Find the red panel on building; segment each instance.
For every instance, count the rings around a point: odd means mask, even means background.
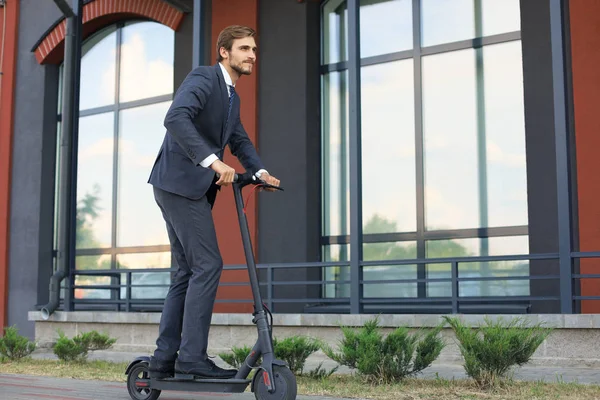
[[[597,153],[600,148],[600,120],[597,115],[600,104],[600,49],[600,2],[583,0],[570,1],[570,14],[571,34],[574,108],[576,146],[579,226],[580,251],[597,251],[600,243],[600,178],[600,158]],[[600,279],[581,279],[581,296],[600,296]],[[583,259],[581,263],[581,274],[600,274],[600,259]],[[582,313],[600,313],[600,301],[582,301]]]
[[[9,1],[4,7],[0,7],[0,32],[5,32],[1,39],[4,45],[4,58],[0,69],[3,73],[0,77],[0,325],[0,330],[7,325],[8,293],[8,257],[9,235],[10,186],[13,121],[14,111],[14,98],[16,62],[16,51],[18,31],[19,1]],[[3,25],[6,20],[6,26]]]
[[[213,212],[218,236],[219,244],[223,259],[225,265],[240,264],[245,264],[245,258],[242,246],[232,189],[228,187],[220,192]],[[216,42],[220,31],[230,25],[245,25],[257,30],[258,20],[258,9],[257,0],[232,0],[212,2],[212,52],[211,63],[216,62]],[[253,73],[249,76],[243,76],[236,84],[236,90],[241,100],[241,120],[252,142],[257,146],[257,79],[260,57],[258,57]],[[219,288],[217,298],[238,299],[252,300],[250,286],[226,286]],[[255,252],[256,248],[257,229],[256,225],[257,217],[256,197],[252,197],[247,208],[247,215]],[[252,303],[216,303],[214,312],[253,312]],[[248,282],[248,275],[246,269],[238,271],[224,271],[221,282]],[[240,171],[244,171],[241,164],[227,151],[224,162]]]

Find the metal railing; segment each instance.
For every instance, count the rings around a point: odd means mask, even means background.
[[[554,301],[557,305],[556,310],[561,310],[565,301],[573,312],[577,312],[577,304],[586,300],[600,300],[600,296],[585,295],[578,289],[577,280],[600,278],[600,268],[597,274],[581,274],[577,264],[581,259],[600,258],[600,252],[571,252],[571,297],[565,297],[559,289],[561,275],[558,267],[559,253],[497,256],[361,261],[360,268],[364,270],[370,267],[396,267],[422,265],[449,265],[448,276],[433,278],[360,280],[360,292],[351,291],[347,297],[327,297],[323,295],[325,285],[345,285],[351,287],[351,280],[323,279],[323,269],[337,267],[350,268],[350,262],[319,262],[258,264],[263,300],[272,311],[277,312],[281,305],[286,304],[302,308],[302,312],[335,313],[349,313],[352,298],[359,300],[360,312],[381,312],[462,313],[469,312],[502,313],[529,313],[532,303]],[[162,274],[167,276],[176,269],[135,269],[77,270],[72,272],[72,283],[78,277],[110,278],[111,284],[76,284],[71,287],[75,292],[85,290],[83,298],[73,297],[73,310],[156,311],[161,310],[169,282],[144,284],[136,283],[136,276],[143,274]],[[474,282],[491,284],[498,282],[509,283],[526,281],[529,288],[535,287],[535,281],[556,281],[554,292],[541,295],[461,295],[461,289]],[[554,261],[555,265],[551,274],[543,274],[511,275],[509,269],[503,269],[501,275],[490,274],[477,276],[464,276],[461,266],[476,263],[483,264],[513,261]],[[362,292],[367,285],[413,284],[450,284],[449,295],[421,297],[365,297]],[[319,268],[321,279],[289,280],[275,278],[277,271],[296,269],[309,269]],[[276,289],[288,286],[296,286],[305,288],[316,287],[317,297],[276,295]],[[216,303],[252,303],[251,295],[246,298],[217,298]],[[249,286],[247,281],[221,282],[220,287],[236,286],[240,287]],[[246,270],[245,264],[224,266],[224,271]],[[104,298],[91,298],[84,295],[91,291],[101,291]]]

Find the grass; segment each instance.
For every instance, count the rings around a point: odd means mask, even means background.
[[[372,385],[365,383],[359,378],[347,375],[335,375],[325,380],[315,380],[304,377],[298,377],[299,394],[382,400],[450,400],[493,399],[514,400],[519,399],[536,400],[541,399],[600,400],[600,387],[595,385],[583,385],[572,383],[562,383],[524,382],[516,381],[499,385],[493,389],[483,391],[477,388],[474,382],[466,380],[426,379],[409,379],[400,384],[380,385]],[[37,360],[28,359],[17,362],[8,362],[0,363],[0,374],[21,374],[50,376],[79,379],[125,382],[126,377],[124,373],[127,363],[113,363],[101,361],[89,361],[85,363],[65,363],[53,360]]]
[[[20,374],[50,376],[66,378],[89,380],[118,381],[126,382],[124,372],[129,363],[115,363],[95,360],[82,363],[69,363],[53,360],[22,359],[21,361],[0,363],[0,373],[13,374]]]

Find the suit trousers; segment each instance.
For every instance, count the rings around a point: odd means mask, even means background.
[[[223,263],[218,246],[212,214],[212,208],[216,195],[216,186],[212,185],[207,194],[198,200],[193,200],[154,187],[154,196],[165,220],[171,247],[172,257],[178,269],[174,274],[164,303],[154,357],[160,360],[171,361],[177,358],[183,362],[198,362],[207,359],[208,338],[214,303],[222,270]]]

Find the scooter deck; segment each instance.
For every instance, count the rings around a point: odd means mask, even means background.
[[[160,379],[152,378],[148,380],[149,388],[160,390],[174,390],[183,391],[206,392],[237,393],[243,393],[252,380],[244,379],[180,379],[173,377]]]

